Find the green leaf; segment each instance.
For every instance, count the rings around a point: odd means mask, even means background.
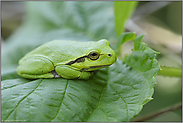
[[[17,76],[7,77],[8,72],[6,75],[2,75],[2,80],[1,84],[2,90],[1,95],[1,110],[2,114],[1,117],[2,121],[11,121],[34,122],[81,122],[118,122],[129,121],[135,116],[142,110],[143,105],[152,100],[152,96],[154,91],[153,87],[154,87],[156,83],[154,78],[160,70],[160,66],[155,58],[158,53],[152,50],[148,47],[142,41],[143,35],[141,35],[136,37],[133,41],[135,47],[131,54],[127,55],[123,61],[118,60],[111,66],[100,70],[88,80],[68,80],[60,78],[58,79],[45,79],[29,80],[18,77]],[[14,75],[14,72],[10,72],[9,74]]]
[[[126,32],[121,34],[117,43],[116,52],[117,55],[120,54],[121,46],[122,44],[128,41],[132,40],[136,37],[135,33],[130,32]]]
[[[138,2],[136,1],[115,1],[114,5],[115,9],[115,23],[117,35],[119,35],[124,32],[124,26],[126,21],[131,15],[134,10],[135,9]]]

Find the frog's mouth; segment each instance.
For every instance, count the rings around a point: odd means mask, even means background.
[[[107,65],[102,65],[94,66],[90,66],[87,68],[82,68],[81,71],[91,71],[98,70],[100,68],[107,67],[105,66],[110,66],[111,64]]]

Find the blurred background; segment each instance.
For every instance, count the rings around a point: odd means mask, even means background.
[[[157,51],[161,53],[157,58],[160,64],[171,67],[182,67],[182,2],[180,1],[170,2],[172,1],[165,1],[163,2],[139,2],[132,16],[126,23],[125,27],[126,31],[135,32],[137,33],[137,35],[146,33],[144,40],[148,45],[148,46]],[[167,77],[161,76],[156,77],[157,84],[154,91],[153,100],[146,104],[141,112],[136,118],[137,119],[141,117],[148,115],[146,114],[151,114],[169,106],[182,102],[182,78]],[[26,14],[27,9],[24,2],[14,2],[6,1],[8,2],[3,1],[1,4],[1,47],[3,51],[7,47],[3,45],[12,41],[12,36],[19,31],[21,27],[27,19]],[[177,109],[179,110],[171,111],[157,116],[146,121],[162,122],[160,121],[169,122],[182,122],[182,109]],[[133,45],[132,43],[128,42],[122,46],[123,54],[129,53]],[[111,7],[106,16],[113,16],[114,9]],[[99,6],[103,6],[100,3]],[[28,13],[31,15],[31,12]],[[97,15],[96,17],[101,15]]]

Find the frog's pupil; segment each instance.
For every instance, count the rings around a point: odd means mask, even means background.
[[[111,54],[108,54],[108,56],[111,56]]]
[[[90,54],[93,56],[97,56],[97,54],[95,53]]]

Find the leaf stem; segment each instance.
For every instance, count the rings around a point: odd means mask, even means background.
[[[161,70],[162,69],[158,74],[159,75],[173,77],[182,77],[182,69],[181,68],[177,68],[171,67],[161,66]]]
[[[158,111],[149,115],[145,116],[142,117],[137,119],[131,120],[131,122],[141,122],[149,120],[157,116],[167,112],[177,110],[182,108],[182,103],[178,103],[172,106],[171,104],[171,106],[164,109]]]

